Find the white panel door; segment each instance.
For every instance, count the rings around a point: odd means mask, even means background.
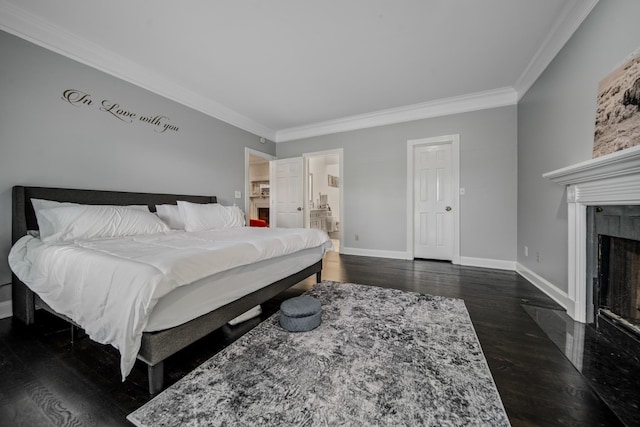
[[[452,208],[453,204],[452,181],[452,160],[450,143],[441,145],[417,146],[414,153],[414,257],[419,258],[447,260],[452,260],[453,252],[453,221]]]
[[[271,180],[271,193],[270,226],[274,227],[293,228],[303,228],[303,160],[301,156],[300,158],[295,158],[276,160],[272,160],[270,166]]]

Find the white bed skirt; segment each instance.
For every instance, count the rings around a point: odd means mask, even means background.
[[[324,252],[323,246],[308,249],[292,254],[262,261],[257,263],[234,268],[197,281],[192,284],[177,288],[159,300],[149,317],[145,332],[151,332],[166,329],[185,323],[233,301],[241,297],[281,279],[293,274],[322,259]]]

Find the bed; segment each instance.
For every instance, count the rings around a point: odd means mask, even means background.
[[[322,256],[327,247],[319,246],[276,257],[273,261],[265,259],[219,272],[206,278],[221,284],[230,284],[225,298],[210,310],[205,301],[204,293],[210,286],[205,280],[188,284],[173,290],[159,300],[150,315],[145,329],[141,334],[136,358],[148,365],[149,391],[153,395],[163,389],[163,363],[165,359],[291,286],[315,274],[317,282],[321,282]],[[182,203],[211,204],[216,202],[216,197],[204,196],[142,193],[16,186],[13,190],[12,240],[14,244],[20,240],[28,240],[27,234],[39,229],[31,199],[38,199],[76,203],[84,205],[113,205],[117,206],[146,205],[152,213],[157,205]],[[14,274],[12,280],[13,313],[15,318],[27,324],[33,324],[36,307],[43,308],[81,328],[85,327],[53,309]],[[178,316],[153,318],[157,311],[172,314],[181,311],[176,308],[180,304],[188,309],[187,320]],[[246,232],[253,227],[242,227],[238,232]],[[266,232],[269,230],[258,228],[256,232]]]

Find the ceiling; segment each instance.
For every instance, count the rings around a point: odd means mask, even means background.
[[[187,0],[112,0],[105,2],[78,0],[0,0],[0,28],[6,31],[276,142],[323,134],[513,104],[522,97],[596,4],[595,0]]]

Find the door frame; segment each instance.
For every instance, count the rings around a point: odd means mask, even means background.
[[[308,203],[309,198],[308,191],[309,187],[308,176],[308,158],[313,157],[332,155],[338,155],[339,167],[339,193],[340,204],[338,212],[338,216],[340,220],[339,233],[339,238],[340,242],[344,242],[345,217],[344,212],[344,204],[345,184],[343,163],[344,165],[343,156],[344,152],[343,148],[336,148],[338,149],[333,149],[315,152],[303,153],[303,181],[304,204],[304,226],[308,229],[310,220],[310,213]]]
[[[407,225],[406,248],[409,259],[414,259],[414,187],[414,161],[416,148],[419,147],[451,144],[451,177],[452,181],[451,190],[452,209],[453,213],[452,260],[452,264],[460,264],[460,134],[453,134],[434,137],[407,140]]]
[[[260,157],[268,161],[275,160],[277,157],[248,147],[245,147],[245,173],[244,206],[244,210],[245,214],[246,224],[249,225],[250,209],[250,198],[251,186],[249,174],[250,166],[250,156]]]

